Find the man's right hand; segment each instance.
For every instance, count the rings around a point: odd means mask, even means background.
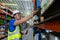
[[[39,10],[36,10],[32,12],[34,16],[38,14]]]
[[[31,12],[34,14],[32,15],[36,15],[38,11],[37,9],[36,11]]]

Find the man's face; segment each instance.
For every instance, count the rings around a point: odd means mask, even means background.
[[[20,20],[21,18],[21,14],[17,13],[17,15],[16,13],[14,17],[16,20]]]

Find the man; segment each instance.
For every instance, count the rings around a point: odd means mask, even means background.
[[[21,18],[21,13],[17,10],[13,11],[13,13],[14,19],[12,20],[10,20],[9,25],[8,36],[8,40],[22,40],[22,34],[23,34],[27,33],[25,32],[22,33],[21,30],[20,24],[21,24],[27,21],[33,17],[35,15],[37,15],[35,14],[39,11],[37,10],[35,11],[31,14],[23,18]]]

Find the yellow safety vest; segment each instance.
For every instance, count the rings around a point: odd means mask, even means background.
[[[17,26],[15,30],[12,32],[11,33],[8,29],[8,40],[13,40],[17,38],[17,39],[22,38],[22,34],[20,33],[21,31],[21,27]]]

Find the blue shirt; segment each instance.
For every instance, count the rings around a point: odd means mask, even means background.
[[[40,0],[36,0],[36,8],[39,9],[41,8],[41,5]]]
[[[13,19],[14,20],[10,20],[9,25],[9,31],[12,32],[17,28],[14,26],[14,24],[15,20]]]

